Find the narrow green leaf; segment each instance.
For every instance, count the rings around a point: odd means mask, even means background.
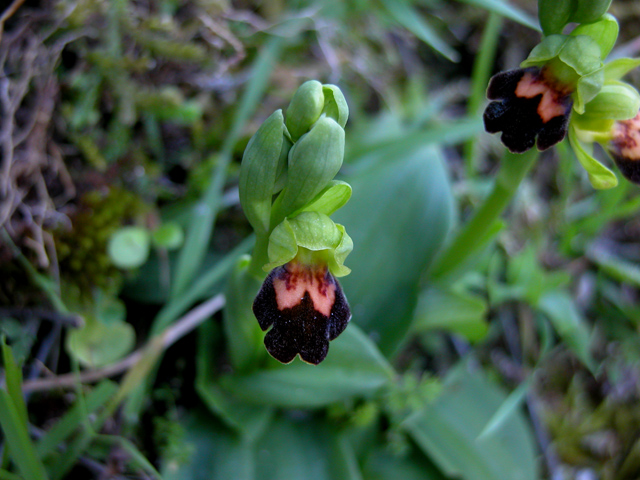
[[[523,382],[513,391],[509,395],[500,406],[478,436],[478,441],[493,435],[511,420],[512,417],[521,406],[532,383],[532,377],[530,376],[527,380]]]
[[[85,426],[84,422],[87,415],[92,415],[100,408],[104,406],[117,390],[117,385],[111,381],[105,380],[92,389],[90,393],[86,396],[84,403],[76,402],[73,407],[66,412],[64,416],[60,419],[41,437],[36,446],[37,452],[40,458],[44,458],[53,453],[56,453],[56,448],[64,442],[72,434]]]
[[[221,385],[239,398],[257,404],[295,408],[318,408],[334,402],[349,399],[354,397],[371,395],[390,381],[393,375],[393,370],[368,337],[361,332],[356,325],[349,325],[339,338],[332,342],[326,359],[318,366],[308,365],[297,359],[290,365],[283,365],[273,360],[270,368],[243,375],[230,375],[220,378]]]
[[[23,422],[21,415],[7,392],[0,389],[0,425],[10,452],[11,457],[17,466],[20,473],[25,479],[32,480],[46,480],[47,476],[43,465],[37,455],[33,444],[28,434],[27,427]]]
[[[472,343],[483,339],[488,331],[488,325],[485,318],[488,310],[488,306],[485,299],[467,292],[435,285],[431,285],[424,291],[420,295],[412,328],[413,332],[421,332],[434,329],[443,330],[459,334]]]
[[[624,282],[640,288],[640,266],[636,263],[628,261],[616,255],[607,249],[594,245],[586,249],[586,256],[600,267],[605,272],[612,277],[619,281]]]
[[[459,61],[459,54],[443,40],[429,24],[423,20],[421,14],[414,9],[406,0],[381,0],[381,2],[390,15],[401,25],[412,33],[421,40],[448,59],[454,62]]]
[[[132,442],[125,438],[113,435],[97,435],[94,441],[97,443],[102,443],[109,447],[117,446],[129,455],[132,464],[136,466],[136,467],[157,479],[162,480],[162,476],[153,465]]]
[[[590,334],[586,320],[579,311],[570,295],[565,291],[551,291],[544,294],[540,299],[538,307],[550,320],[561,339],[592,372],[595,371],[596,365],[594,360],[590,352]]]
[[[22,372],[15,361],[12,350],[6,343],[4,336],[2,336],[1,340],[3,363],[5,371],[5,376],[6,388],[14,406],[25,429],[28,427],[28,416],[27,407],[24,400],[22,392]]]
[[[532,29],[540,32],[540,27],[537,21],[529,15],[526,12],[504,0],[460,0],[461,2],[476,6],[498,14]]]

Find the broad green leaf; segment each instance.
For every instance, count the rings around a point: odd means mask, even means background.
[[[355,247],[347,260],[352,273],[340,281],[352,308],[353,322],[374,338],[385,355],[391,355],[404,339],[410,326],[419,291],[419,282],[424,272],[440,249],[449,231],[453,215],[453,200],[441,150],[432,146],[409,149],[400,143],[395,143],[370,154],[368,167],[352,179],[353,196],[347,205],[334,214],[335,220],[347,227]]]
[[[236,397],[255,404],[295,408],[317,408],[338,401],[371,395],[390,381],[393,375],[393,370],[368,337],[352,324],[330,345],[328,356],[320,365],[315,366],[309,365],[297,359],[290,365],[282,365],[274,360],[270,362],[270,368],[243,375],[227,375],[220,379],[221,385]]]
[[[107,252],[112,262],[116,267],[124,269],[131,269],[136,268],[144,264],[149,255],[150,247],[150,236],[148,231],[144,227],[128,226],[120,229],[113,234],[109,240],[107,248]]]
[[[481,370],[470,371],[468,362],[462,362],[448,375],[443,392],[435,401],[406,419],[403,426],[424,452],[447,476],[467,480],[538,480],[537,453],[534,438],[522,415],[514,412],[511,418],[501,428],[482,438],[477,437],[507,397],[497,386],[486,379]]]
[[[486,301],[481,297],[464,291],[460,289],[448,288],[437,285],[431,285],[420,294],[415,316],[411,331],[420,332],[435,329],[443,330],[459,334],[471,342],[478,341],[485,337],[488,330],[486,319],[488,308]]]
[[[10,456],[16,465],[18,470],[25,479],[34,480],[47,480],[47,475],[43,465],[37,455],[26,426],[21,418],[21,414],[15,405],[7,391],[0,389],[0,425],[6,444],[9,449]]]
[[[228,429],[209,413],[196,410],[190,412],[182,423],[185,432],[182,442],[182,450],[177,458],[164,458],[161,472],[163,480],[255,480],[255,457],[251,443]]]
[[[378,448],[372,451],[368,457],[363,469],[364,477],[367,480],[445,480],[445,478],[421,452],[415,451],[415,447],[408,452],[393,454],[390,449]]]
[[[344,462],[344,458],[340,455],[336,455],[339,439],[327,426],[309,417],[296,420],[283,415],[277,418],[256,446],[256,480],[331,480],[335,479],[346,480],[354,479],[353,473]]]
[[[381,0],[382,5],[397,22],[412,33],[421,40],[448,59],[456,63],[459,59],[459,54],[440,37],[436,32],[422,17],[420,13],[413,8],[407,0]]]
[[[590,352],[590,334],[586,320],[579,311],[570,295],[565,291],[550,291],[541,297],[538,306],[539,310],[543,312],[550,320],[559,336],[567,346],[592,372],[595,371],[596,364]]]
[[[640,58],[621,58],[612,61],[605,64],[604,69],[605,82],[614,80],[618,80],[634,69],[640,66]]]
[[[587,172],[592,186],[596,189],[608,189],[617,186],[618,182],[616,175],[610,169],[606,167],[592,156],[592,145],[584,145],[578,138],[574,128],[570,127],[568,136],[572,148],[576,156],[583,167]]]

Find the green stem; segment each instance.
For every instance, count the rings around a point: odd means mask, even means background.
[[[467,108],[467,113],[470,118],[474,118],[478,113],[485,99],[485,93],[491,72],[497,49],[497,43],[501,32],[502,24],[502,17],[496,13],[492,12],[489,16],[483,35],[476,59],[473,66],[471,90]],[[476,157],[477,143],[474,136],[464,144],[464,152],[465,166],[467,175],[471,175],[474,169],[474,160]]]
[[[454,239],[439,258],[435,262],[428,275],[431,280],[437,280],[452,272],[462,265],[479,247],[486,243],[488,234],[493,230],[495,224],[514,196],[520,184],[533,165],[538,156],[538,151],[534,148],[521,155],[507,152],[502,161],[500,169],[491,192],[469,220],[459,231]]]

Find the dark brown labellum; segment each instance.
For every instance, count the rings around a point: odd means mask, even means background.
[[[348,303],[338,282],[325,266],[309,266],[293,261],[271,271],[265,280],[253,304],[253,310],[262,330],[270,329],[265,338],[265,345],[269,353],[282,363],[289,363],[299,354],[302,360],[311,364],[319,364],[327,355],[330,340],[335,339],[346,327],[351,317]]]
[[[502,72],[492,77],[487,90],[487,97],[491,100],[495,100],[488,105],[483,116],[486,131],[490,133],[503,132],[501,138],[503,144],[513,153],[524,153],[536,144],[539,150],[547,149],[564,139],[567,133],[568,121],[572,106],[571,91],[553,81],[545,70],[533,68],[519,69]]]

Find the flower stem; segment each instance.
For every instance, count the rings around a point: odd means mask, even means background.
[[[516,154],[507,152],[501,163],[501,167],[491,192],[469,220],[458,232],[453,240],[431,268],[428,275],[430,280],[440,279],[451,273],[459,267],[475,252],[489,240],[489,235],[495,231],[496,222],[510,202],[522,181],[538,157],[538,151],[534,148],[523,154]]]

